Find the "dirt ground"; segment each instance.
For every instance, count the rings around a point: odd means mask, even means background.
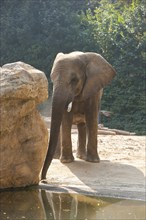
[[[47,188],[48,190],[69,191],[77,192],[81,193],[92,194],[99,196],[127,198],[133,199],[146,200],[146,136],[141,136],[133,135],[135,136],[112,135],[98,135],[98,148],[99,154],[101,161],[100,163],[92,163],[81,160],[76,158],[77,134],[77,130],[73,128],[72,133],[72,138],[73,150],[75,161],[67,164],[63,164],[58,160],[54,158],[47,172],[47,184],[41,183],[41,187]],[[50,99],[44,103],[39,110],[45,121],[48,129],[50,125],[49,118],[51,110],[51,99]]]
[[[146,136],[137,136],[109,135],[98,135],[98,149],[101,161],[100,163],[92,163],[81,160],[76,158],[77,134],[77,130],[73,129],[72,134],[72,138],[73,150],[75,158],[75,161],[71,163],[62,164],[58,159],[53,159],[52,163],[48,170],[47,175],[47,184],[41,184],[47,188],[56,187],[59,189],[63,189],[66,191],[70,191],[97,195],[100,196],[104,196],[126,198],[144,200],[146,200],[146,190],[145,192],[146,181],[145,177],[146,171],[145,163],[146,155]]]

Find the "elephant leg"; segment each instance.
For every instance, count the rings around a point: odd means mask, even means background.
[[[53,158],[55,159],[59,159],[61,154],[61,130],[60,128],[60,133],[58,139],[56,150]]]
[[[61,152],[60,161],[63,163],[68,163],[73,161],[74,159],[72,151],[72,147],[71,134],[71,130],[73,117],[72,113],[69,113],[65,112],[63,116],[62,125],[62,139]]]
[[[99,103],[99,99],[98,101],[97,97],[93,97],[92,99],[88,100],[88,102],[86,104],[85,114],[86,118],[87,136],[88,143],[87,144],[87,151],[86,156],[87,154],[86,160],[92,162],[99,162],[100,160],[97,149],[97,138],[98,120],[98,112],[99,106],[98,108]]]
[[[77,125],[78,129],[78,140],[77,153],[77,157],[81,159],[86,160],[86,127],[85,123],[81,123]]]

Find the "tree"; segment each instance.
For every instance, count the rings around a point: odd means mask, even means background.
[[[100,0],[100,6],[94,10],[94,13],[89,9],[86,16],[89,23],[92,27],[92,33],[97,45],[99,46],[100,50],[99,52],[111,63],[113,64],[117,71],[118,75],[116,79],[112,85],[105,89],[102,105],[103,108],[108,109],[114,112],[110,126],[113,127],[115,126],[121,129],[127,129],[138,133],[145,132],[145,98],[145,92],[144,94],[145,86],[144,82],[145,76],[145,54],[146,39],[144,19],[144,1],[137,0],[132,0],[130,4],[125,4],[120,1],[115,1],[114,3],[110,3],[106,0]]]
[[[71,1],[65,0],[1,0],[0,4],[1,24],[0,46],[1,58],[1,65],[10,62],[14,62],[20,60],[30,64],[44,71],[49,79],[50,72],[54,58],[58,52],[64,52],[66,53],[77,50],[86,51],[93,51],[101,54],[117,69],[117,76],[113,83],[104,90],[104,96],[102,102],[102,108],[114,112],[110,124],[104,119],[103,121],[107,126],[130,130],[141,134],[145,132],[145,86],[144,82],[145,78],[146,42],[145,17],[145,1],[143,0],[91,0],[73,0]]]

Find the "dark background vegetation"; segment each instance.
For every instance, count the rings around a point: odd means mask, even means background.
[[[52,64],[55,57],[58,52],[62,52],[66,53],[77,50],[84,51],[93,51],[101,54],[113,65],[117,72],[117,75],[112,84],[105,88],[102,103],[102,110],[112,111],[113,113],[110,119],[102,118],[104,125],[109,127],[127,130],[141,134],[145,134],[145,87],[146,33],[145,0],[66,0],[0,0],[0,7],[1,27],[0,43],[1,65],[6,63],[13,62],[20,60],[29,64],[45,72],[50,83],[49,76]]]

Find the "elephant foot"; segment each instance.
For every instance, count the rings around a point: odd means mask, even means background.
[[[59,159],[61,154],[60,147],[60,145],[57,145],[57,147],[55,153],[53,157],[55,159]]]
[[[61,156],[60,159],[61,162],[64,163],[70,163],[74,161],[74,157],[72,155],[71,157],[65,156]]]
[[[100,159],[98,155],[87,155],[86,157],[86,161],[95,163],[99,163],[100,161]]]
[[[55,156],[54,154],[53,159],[59,159],[60,158],[60,154],[56,154],[55,152]]]
[[[48,179],[43,179],[39,182],[42,183],[48,183],[47,180]]]
[[[77,152],[76,157],[83,160],[86,160],[87,157],[85,152],[83,153],[81,153]]]

